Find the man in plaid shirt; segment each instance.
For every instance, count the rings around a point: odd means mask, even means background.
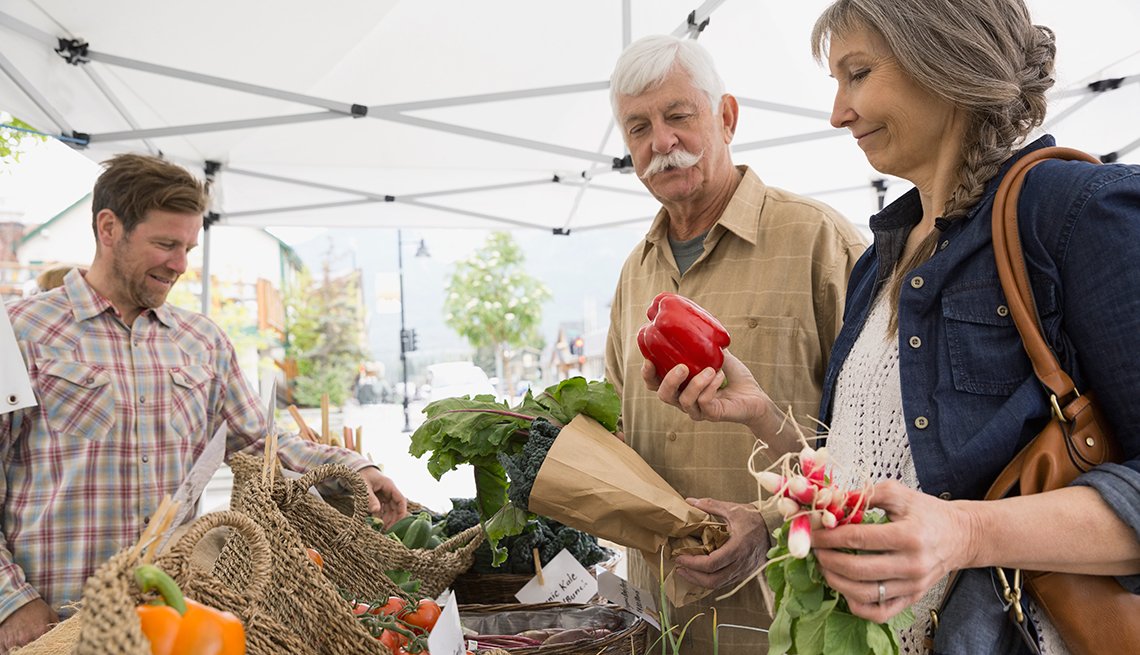
[[[203,315],[164,304],[170,289],[187,267],[187,253],[196,246],[207,204],[206,188],[185,169],[152,157],[121,154],[108,162],[93,191],[93,227],[98,248],[89,272],[71,271],[60,288],[12,303],[8,311],[40,405],[0,416],[0,517],[0,653],[32,641],[67,612],[62,606],[79,599],[85,579],[113,554],[136,542],[164,494],[174,494],[220,424],[228,424],[227,452],[261,453],[269,424],[259,399],[244,380],[232,345],[219,327]],[[304,441],[294,434],[281,434],[279,453],[286,467],[303,472],[330,460],[358,469],[371,488],[370,509],[389,525],[406,512],[406,501],[392,481],[355,452]]]

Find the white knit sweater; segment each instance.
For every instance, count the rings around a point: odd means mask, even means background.
[[[900,384],[898,337],[888,332],[890,312],[885,292],[876,301],[837,378],[831,422],[827,444],[835,472],[834,476],[841,486],[859,487],[868,479],[873,483],[894,479],[907,487],[921,491],[906,431]],[[916,621],[909,630],[903,632],[901,653],[905,655],[922,655],[924,651],[923,639],[931,620],[930,610],[938,607],[948,580],[943,578],[912,606]],[[1030,614],[1039,628],[1041,652],[1045,655],[1067,655],[1068,651],[1051,623],[1030,599]]]

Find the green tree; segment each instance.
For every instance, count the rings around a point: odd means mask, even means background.
[[[507,364],[516,348],[542,341],[537,329],[542,319],[542,304],[552,297],[548,286],[524,271],[525,254],[509,233],[493,232],[485,244],[465,261],[458,262],[447,288],[448,294],[443,310],[446,324],[477,348],[493,348],[505,373],[509,371]],[[506,373],[507,389],[513,389],[513,382]]]
[[[21,142],[25,144],[46,141],[46,137],[17,129],[11,129],[11,127],[33,130],[31,126],[5,112],[0,112],[0,124],[6,127],[0,127],[0,168],[7,170],[11,165],[19,162],[19,156],[24,150],[20,149]]]
[[[362,344],[361,325],[360,278],[355,274],[333,279],[326,259],[323,278],[319,283],[306,271],[302,273],[296,286],[285,296],[288,342],[286,355],[297,360],[298,377],[295,382],[294,397],[300,405],[319,406],[322,394],[328,393],[330,404],[341,405],[348,399],[361,362],[370,359],[368,352]]]

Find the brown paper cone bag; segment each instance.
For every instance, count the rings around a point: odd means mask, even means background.
[[[709,514],[690,505],[632,449],[592,419],[580,415],[563,428],[543,463],[533,485],[529,502],[531,511],[593,535],[643,552],[648,562],[656,568],[665,563],[662,577],[666,597],[677,607],[707,596],[712,590],[696,586],[675,575],[673,560],[679,554],[707,553],[727,540],[726,527]]]

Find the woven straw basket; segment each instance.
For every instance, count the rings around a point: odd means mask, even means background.
[[[305,545],[319,551],[325,559],[325,572],[342,587],[362,597],[371,592],[351,586],[361,577],[378,576],[386,581],[383,570],[400,570],[409,572],[412,578],[421,581],[420,596],[436,597],[449,587],[458,575],[471,567],[475,550],[484,538],[481,526],[475,526],[453,537],[433,550],[412,550],[372,529],[364,520],[369,516],[367,490],[364,480],[356,471],[338,464],[325,464],[298,479],[280,481],[274,486],[273,499],[279,510]],[[311,487],[330,480],[340,480],[352,491],[353,515],[347,516],[307,491]],[[244,487],[238,487],[261,470],[263,459],[236,454],[231,460],[235,478],[235,493],[231,502],[240,502]]]
[[[262,655],[285,652],[305,654],[314,652],[261,610],[265,586],[268,582],[270,554],[264,533],[250,518],[235,512],[217,512],[200,517],[171,550],[156,560],[156,565],[174,578],[187,597],[238,616],[245,627],[248,653]],[[140,562],[129,547],[117,554],[101,566],[88,580],[83,592],[82,610],[35,641],[16,651],[22,655],[47,655],[100,653],[150,655],[150,645],[142,633],[135,607],[152,597],[143,595],[134,583],[133,570]],[[191,565],[191,555],[198,542],[212,529],[230,527],[233,538],[245,542],[246,568],[252,572],[248,584],[235,588],[228,587],[211,574]]]

